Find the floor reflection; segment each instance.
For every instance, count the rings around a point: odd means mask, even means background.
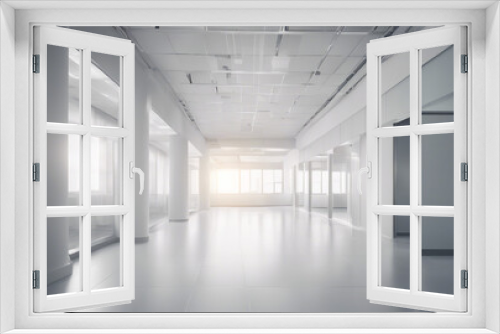
[[[366,300],[366,234],[362,231],[351,227],[344,219],[346,215],[342,209],[334,213],[334,219],[328,220],[324,215],[306,212],[288,207],[256,207],[250,208],[215,208],[192,215],[188,223],[164,223],[154,228],[150,235],[149,242],[136,245],[136,298],[131,304],[88,310],[92,312],[403,312],[411,310],[372,304]],[[94,273],[106,272],[106,259],[118,249],[112,245],[99,250],[92,256]],[[69,284],[62,281],[55,284]],[[103,274],[102,280],[109,279]],[[99,287],[98,279],[94,284]]]

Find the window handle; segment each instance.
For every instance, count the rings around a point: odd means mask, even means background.
[[[145,175],[143,171],[139,168],[138,167],[134,167],[134,163],[131,161],[129,164],[129,177],[132,179],[134,179],[134,174],[138,174],[139,176],[139,181],[140,187],[139,194],[142,195],[144,188],[144,181]]]
[[[369,180],[372,176],[372,170],[371,165],[372,165],[370,161],[368,161],[367,164],[367,166],[362,168],[358,171],[357,178],[357,186],[358,192],[361,196],[362,195],[361,182],[361,177],[363,173],[366,173]]]

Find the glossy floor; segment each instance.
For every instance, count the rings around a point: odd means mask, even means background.
[[[346,220],[346,210],[335,210],[334,219],[328,220],[323,213],[309,213],[289,207],[256,207],[250,208],[214,208],[191,215],[189,222],[181,223],[165,222],[156,226],[151,232],[149,242],[136,244],[136,299],[130,304],[87,310],[93,312],[403,312],[412,310],[371,304],[366,298],[366,234],[360,230],[353,229]],[[118,279],[118,268],[108,262],[119,252],[117,243],[92,252],[92,286],[96,289]],[[390,265],[386,268],[392,283],[403,285],[409,282],[408,238],[395,238],[390,244]],[[451,258],[440,256],[424,261],[423,266],[438,269],[425,271],[434,274],[430,281],[439,285],[449,268]],[[72,277],[54,284],[53,288],[71,284]]]

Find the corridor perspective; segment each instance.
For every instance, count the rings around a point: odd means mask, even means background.
[[[89,300],[75,302],[72,312],[192,313],[354,313],[447,311],[460,303],[460,266],[466,246],[458,248],[463,229],[465,190],[458,177],[457,161],[466,144],[455,134],[464,117],[457,106],[455,88],[457,45],[440,43],[411,52],[380,52],[380,47],[432,32],[435,27],[385,26],[141,27],[71,27],[64,30],[110,38],[135,49],[135,75],[126,75],[129,64],[116,55],[48,45],[47,76],[47,151],[47,204],[41,212],[46,213],[46,283],[42,278],[50,311],[59,311],[56,300],[87,293]],[[90,73],[90,108],[81,110],[82,77]],[[130,78],[134,78],[135,110],[124,102]],[[375,116],[368,112],[367,97],[376,103]],[[98,303],[100,296],[110,296],[112,303]],[[90,62],[87,68],[81,62],[87,58]],[[418,107],[410,106],[419,97]]]

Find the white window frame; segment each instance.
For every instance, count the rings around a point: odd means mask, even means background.
[[[268,195],[277,194],[282,194],[283,192],[283,170],[278,168],[262,168],[262,194]],[[264,192],[264,171],[271,171],[272,173],[273,181],[269,183],[272,183],[272,188],[273,188],[272,192]],[[277,171],[281,171],[281,178],[277,179],[275,174]],[[277,184],[281,184],[281,191],[276,191],[276,186]]]
[[[498,9],[490,9],[487,19],[484,8],[492,3],[452,2],[436,1],[432,3],[406,5],[398,2],[398,10],[383,1],[372,1],[368,10],[357,4],[340,3],[320,6],[312,2],[298,1],[291,4],[267,4],[249,5],[249,10],[242,9],[240,3],[207,13],[213,2],[205,2],[200,8],[188,10],[180,9],[173,4],[163,4],[164,8],[141,11],[124,9],[102,12],[102,3],[87,4],[90,9],[29,10],[16,13],[16,99],[6,97],[5,104],[15,106],[16,118],[7,118],[9,124],[16,125],[16,151],[25,153],[16,154],[16,226],[9,238],[16,239],[15,245],[2,239],[3,245],[14,251],[16,260],[15,325],[21,334],[23,328],[41,329],[66,328],[60,332],[68,333],[77,328],[95,328],[89,332],[101,333],[97,328],[191,328],[195,323],[198,328],[255,328],[255,332],[270,332],[259,328],[274,328],[284,332],[293,332],[293,328],[307,328],[309,332],[319,332],[315,329],[329,329],[320,332],[339,332],[343,328],[350,328],[351,333],[391,332],[377,328],[397,328],[396,333],[413,332],[412,328],[419,328],[422,333],[444,333],[446,328],[469,333],[489,333],[488,328],[497,329],[500,318],[497,311],[500,305],[497,296],[485,294],[485,288],[494,289],[498,284],[498,255],[485,251],[485,241],[489,251],[498,251],[499,237],[496,233],[499,212],[496,208],[500,194],[498,176],[487,177],[491,182],[486,183],[483,169],[470,169],[469,195],[474,194],[469,204],[469,220],[475,225],[468,249],[469,267],[473,274],[468,291],[469,309],[463,314],[354,314],[283,314],[269,315],[213,314],[33,314],[32,291],[30,287],[32,222],[31,183],[26,176],[30,174],[30,139],[32,131],[31,78],[29,70],[33,24],[100,25],[104,21],[112,25],[170,25],[174,22],[180,25],[267,24],[296,25],[399,25],[403,22],[408,25],[420,26],[440,24],[461,24],[469,26],[469,54],[472,58],[468,68],[477,69],[477,75],[469,75],[470,92],[468,98],[470,109],[468,125],[473,134],[468,142],[473,162],[485,162],[484,143],[489,150],[489,161],[499,161],[498,147],[498,103],[493,99],[500,88],[497,64],[499,55],[490,53],[484,59],[484,43],[493,48],[499,48],[498,32],[484,31],[484,22],[489,22],[495,31],[499,26]],[[3,277],[14,271],[13,262],[4,261],[1,265],[13,270],[2,270]],[[484,133],[485,113],[496,121],[485,125],[491,132],[487,137]],[[13,88],[2,85],[2,93],[14,93]],[[2,150],[2,156],[13,157],[13,150]],[[55,6],[49,2],[39,1],[36,6]],[[483,71],[485,63],[492,67],[488,74]],[[484,202],[490,203],[486,210],[489,220],[485,219]],[[2,136],[13,139],[12,133],[2,132]],[[485,261],[490,267],[490,275],[486,276]],[[484,191],[485,184],[490,193],[487,201]],[[13,56],[12,42],[6,52]],[[144,333],[144,330],[129,330],[130,333]],[[477,114],[475,123],[470,122],[473,113]],[[487,167],[493,173],[498,165]],[[7,289],[2,286],[2,299]],[[486,77],[491,85],[486,88]],[[7,203],[2,199],[2,210]],[[7,259],[4,251],[1,259]],[[485,104],[485,89],[488,97]],[[9,312],[2,308],[2,314]],[[352,329],[363,327],[358,331]]]
[[[464,312],[466,308],[467,290],[461,287],[461,270],[467,270],[466,256],[467,238],[467,182],[460,181],[460,163],[467,163],[467,133],[466,129],[467,101],[467,74],[460,73],[461,63],[461,55],[466,54],[466,28],[457,26],[435,28],[419,32],[374,41],[367,46],[368,61],[367,158],[372,167],[372,178],[367,181],[367,232],[368,236],[367,249],[367,294],[371,301],[394,305],[412,305],[418,309],[455,311]],[[450,295],[421,291],[421,278],[422,269],[420,257],[421,217],[453,217],[454,245],[453,268],[453,288],[454,294]],[[454,109],[454,122],[429,124],[421,124],[421,70],[423,65],[420,50],[453,45]],[[425,206],[420,203],[421,171],[421,135],[454,134],[454,159],[453,164],[454,206]],[[380,250],[380,218],[384,215],[408,215],[410,219],[410,290],[380,286],[382,256]],[[379,153],[379,138],[394,138],[399,136],[408,136],[410,140],[410,205],[384,205],[380,200],[380,193],[384,186],[380,184],[380,175],[383,173]],[[410,125],[398,127],[381,125],[382,107],[382,56],[409,53],[410,90],[409,88]]]
[[[34,50],[40,57],[40,72],[33,76],[35,88],[34,101],[34,161],[40,163],[40,181],[33,185],[34,202],[34,270],[40,270],[40,289],[34,289],[34,311],[39,312],[87,308],[96,305],[130,302],[135,296],[135,278],[134,257],[135,185],[128,172],[129,164],[135,160],[134,104],[135,98],[134,45],[126,41],[63,28],[46,26],[37,26],[34,30]],[[80,110],[82,117],[82,124],[58,123],[47,122],[47,49],[47,45],[52,45],[81,50],[82,67],[80,86]],[[51,295],[47,295],[47,217],[71,217],[80,218],[80,267],[81,291]],[[72,134],[81,136],[81,204],[77,206],[47,206],[47,134],[56,134],[63,135]],[[91,52],[120,56],[122,94],[120,98],[120,126],[115,128],[91,125]],[[93,216],[119,216],[121,221],[120,226],[120,269],[120,287],[97,290],[93,290],[91,284],[91,225]],[[91,171],[92,161],[91,146],[92,139],[107,138],[121,138],[119,160],[122,166],[119,177],[122,191],[120,205],[92,205],[91,200],[92,194]],[[103,189],[96,189],[99,193]]]

